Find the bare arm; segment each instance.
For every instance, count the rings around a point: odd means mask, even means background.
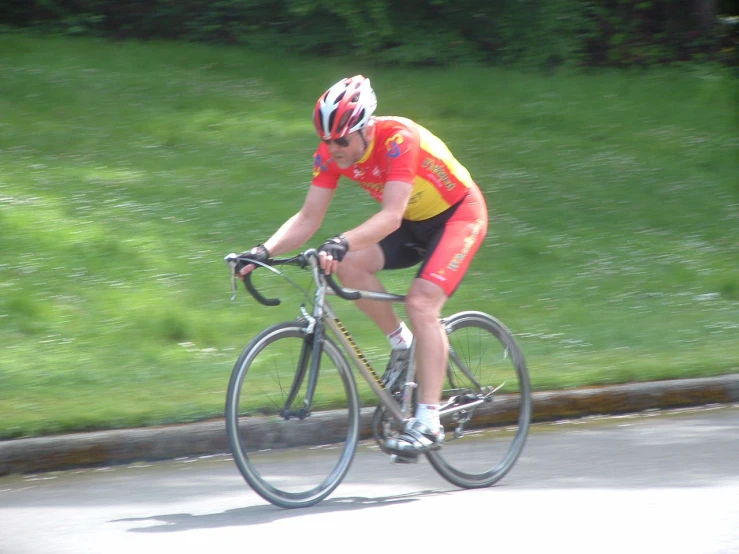
[[[413,187],[411,184],[399,181],[390,181],[385,186],[383,193],[382,207],[380,211],[355,228],[344,233],[351,252],[363,249],[378,243],[388,235],[400,227],[406,207],[410,199]],[[332,257],[328,256],[325,252],[320,252],[321,266],[325,272],[331,274],[336,272],[340,262]]]
[[[380,211],[355,228],[344,233],[351,251],[361,250],[379,242],[388,235],[399,228],[412,193],[413,186],[408,183],[397,181],[390,181],[385,186],[383,193],[382,207]]]
[[[313,236],[320,226],[324,218],[334,194],[334,190],[319,187],[311,186],[300,211],[287,220],[264,244],[270,256],[277,256],[298,248]],[[255,266],[250,264],[240,270],[240,275],[243,276],[251,272]]]
[[[319,228],[324,218],[334,194],[334,190],[319,187],[311,186],[302,207],[299,212],[286,221],[264,244],[271,256],[283,254],[299,247],[311,238]]]

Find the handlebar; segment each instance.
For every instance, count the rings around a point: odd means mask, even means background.
[[[225,263],[232,269],[232,281],[233,299],[236,294],[236,280],[238,271],[249,264],[270,269],[275,265],[293,265],[301,268],[314,267],[318,274],[322,277],[337,296],[346,300],[359,300],[362,296],[361,292],[344,288],[338,283],[331,274],[326,274],[318,266],[317,251],[312,248],[296,256],[287,258],[271,258],[263,262],[252,259],[247,256],[233,253],[227,255],[224,259]],[[266,298],[257,290],[252,281],[253,270],[244,276],[244,285],[250,295],[263,305],[276,306],[281,304],[280,298]]]
[[[346,289],[344,288],[336,282],[332,274],[326,274],[322,272],[327,282],[331,289],[335,292],[337,296],[346,300],[356,300],[361,299],[362,295],[359,291]]]
[[[246,288],[251,295],[258,301],[262,304],[268,306],[276,306],[281,304],[281,300],[278,298],[267,298],[264,296],[257,290],[252,281],[252,271],[244,277],[244,283]]]

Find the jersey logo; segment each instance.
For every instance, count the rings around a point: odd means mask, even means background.
[[[394,158],[398,157],[401,153],[399,145],[403,143],[404,139],[402,135],[397,133],[385,141],[385,145],[388,151],[388,158]]]
[[[322,171],[328,171],[328,165],[332,158],[327,159],[324,163],[323,158],[320,154],[315,154],[314,159],[313,177],[319,176]]]

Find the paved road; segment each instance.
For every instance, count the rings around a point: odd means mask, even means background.
[[[517,467],[497,486],[477,491],[459,491],[438,477],[425,461],[415,466],[389,465],[387,457],[369,444],[363,445],[346,480],[324,503],[304,510],[282,510],[266,503],[248,489],[228,456],[222,456],[3,478],[0,482],[0,554],[130,554],[270,551],[280,553],[299,548],[320,553],[427,551],[531,552],[620,553],[660,552],[702,554],[739,552],[739,405],[536,425]],[[283,456],[278,462],[300,472],[300,461]]]

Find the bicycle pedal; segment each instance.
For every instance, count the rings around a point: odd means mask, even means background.
[[[398,464],[413,464],[418,463],[419,456],[401,456],[397,454],[391,454],[390,459],[391,463]]]

